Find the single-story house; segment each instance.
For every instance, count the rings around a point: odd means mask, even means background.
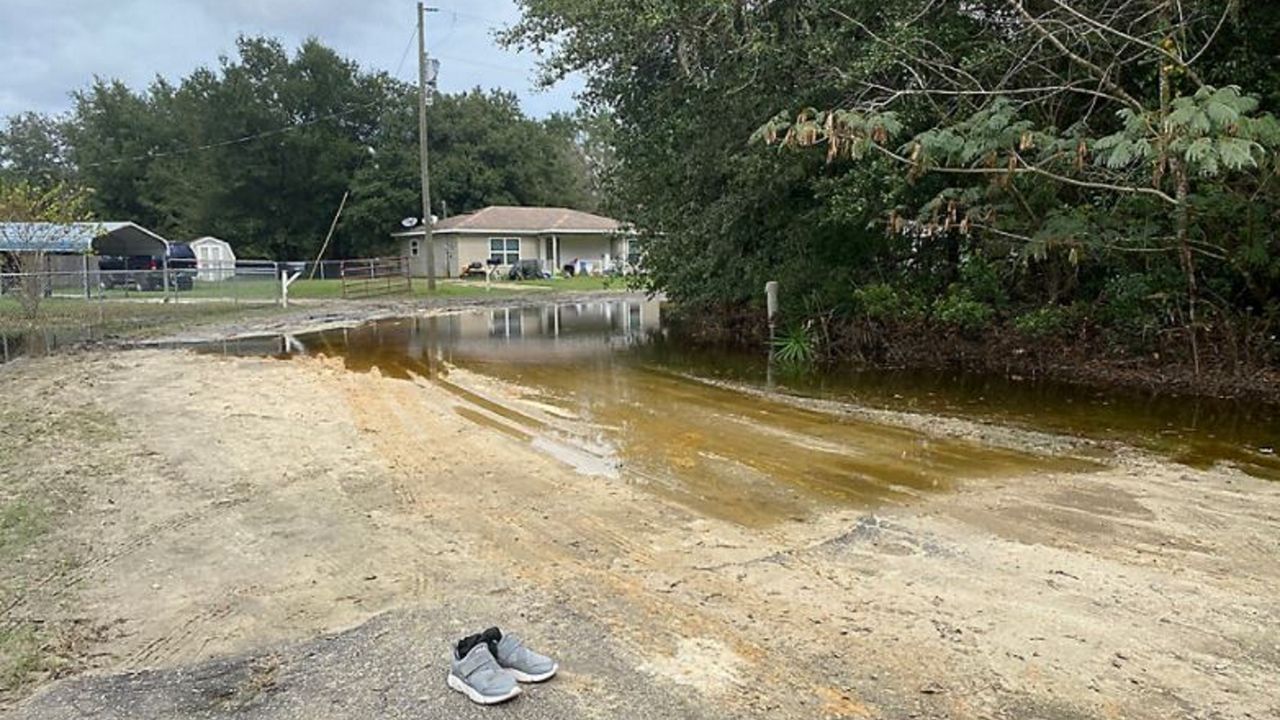
[[[572,264],[578,272],[594,273],[629,269],[633,263],[632,237],[620,222],[611,218],[566,208],[491,206],[475,212],[438,221],[432,226],[435,261],[434,274],[438,277],[458,277],[473,263],[488,264],[491,258],[501,270],[525,260],[537,260],[546,272],[556,273]],[[423,226],[419,226],[392,234],[400,241],[400,255],[409,258],[414,276],[427,276],[427,269]]]
[[[236,270],[236,256],[231,246],[228,242],[212,236],[206,236],[191,241],[189,245],[196,256],[197,278],[201,281],[220,281],[234,278]]]

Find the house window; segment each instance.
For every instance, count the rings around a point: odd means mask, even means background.
[[[520,240],[517,238],[490,238],[490,259],[495,260],[502,265],[516,265],[520,260]]]
[[[420,245],[419,240],[412,240],[410,247],[411,255],[415,257],[419,255]]]
[[[626,261],[628,266],[633,269],[639,268],[643,260],[644,249],[642,241],[635,238],[627,239],[626,246]]]

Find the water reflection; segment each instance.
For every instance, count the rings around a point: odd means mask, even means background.
[[[587,359],[612,360],[615,352],[646,345],[662,332],[660,302],[628,302],[551,305],[494,309],[439,316],[403,318],[313,333],[243,338],[202,345],[202,349],[230,354],[269,355],[320,354],[345,358],[348,368],[363,372],[376,367],[384,374],[404,378],[411,373],[422,375],[438,373],[440,364],[510,364],[565,363]]]
[[[681,374],[692,365],[663,362],[679,339],[668,337],[657,302],[615,302],[487,310],[443,317],[399,319],[343,330],[223,344],[222,352],[256,352],[287,356],[302,353],[341,357],[349,369],[400,377],[426,377],[457,397],[463,415],[545,448],[581,468],[586,457],[617,468],[620,477],[700,510],[746,524],[761,524],[803,514],[834,501],[862,504],[917,497],[920,493],[950,489],[957,481],[1041,472],[1088,470],[1097,465],[1077,458],[1054,458],[949,439],[823,412],[708,385]],[[449,376],[456,367],[527,390],[521,399],[487,397]]]
[[[796,395],[835,400],[866,407],[974,418],[1051,432],[1124,442],[1154,451],[1196,468],[1226,461],[1257,477],[1280,479],[1280,413],[1275,405],[1124,390],[1101,390],[1058,382],[1016,380],[1001,375],[939,371],[875,370],[840,370],[772,375],[762,355],[729,348],[709,348],[684,341],[678,329],[665,326],[658,303],[630,302],[543,306],[493,310],[432,319],[402,320],[378,323],[343,332],[342,339],[327,333],[307,338],[308,348],[273,346],[262,352],[321,352],[344,357],[353,369],[366,370],[374,366],[399,376],[427,371],[422,346],[432,337],[440,363],[452,363],[564,393],[564,382],[577,382],[584,369],[609,374],[626,368],[612,383],[629,377],[639,368],[680,373],[765,387]],[[531,366],[560,367],[567,364],[580,366],[568,377]]]

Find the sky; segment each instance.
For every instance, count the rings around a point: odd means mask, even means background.
[[[145,88],[158,74],[175,82],[199,66],[217,66],[219,56],[232,53],[237,35],[267,35],[279,38],[292,48],[311,35],[367,68],[385,70],[406,81],[416,82],[417,71],[412,50],[416,49],[415,0],[106,0],[0,0],[0,117],[27,111],[58,113],[71,109],[70,92],[89,86],[95,75],[122,80],[135,89]],[[507,52],[493,40],[493,30],[515,21],[520,16],[513,0],[437,0],[427,3],[440,11],[428,14],[428,52],[441,60],[440,90],[451,93],[476,87],[508,89],[518,94],[527,113],[536,117],[575,107],[574,93],[581,89],[581,80],[573,77],[547,92],[534,89],[536,55]]]

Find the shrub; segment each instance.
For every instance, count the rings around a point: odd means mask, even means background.
[[[995,315],[995,309],[987,304],[973,299],[969,294],[962,292],[952,293],[938,300],[934,306],[934,319],[940,324],[968,335],[976,335],[989,326]]]
[[[1007,302],[1008,296],[1004,284],[997,271],[996,266],[980,257],[975,256],[965,259],[960,268],[960,284],[970,297],[976,301],[997,307],[1001,307]]]
[[[1069,311],[1065,308],[1058,306],[1048,306],[1036,309],[1019,316],[1014,321],[1014,326],[1018,333],[1030,339],[1040,340],[1059,336],[1065,331],[1070,323]]]
[[[1169,295],[1157,289],[1152,278],[1144,274],[1128,274],[1114,277],[1107,281],[1101,299],[1100,319],[1115,339],[1132,348],[1138,348],[1144,345],[1144,341],[1158,330],[1160,323],[1160,312]]]
[[[906,317],[909,313],[907,303],[897,289],[885,283],[877,283],[855,289],[853,294],[856,307],[866,318],[874,321],[885,322],[895,321]]]

